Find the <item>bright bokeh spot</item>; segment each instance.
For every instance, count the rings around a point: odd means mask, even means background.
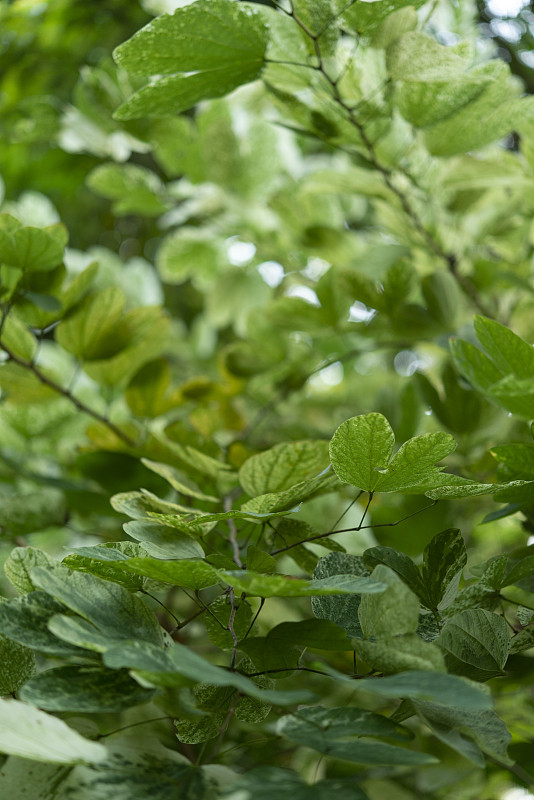
[[[282,265],[274,261],[266,261],[259,264],[257,268],[262,278],[269,286],[273,288],[279,285],[282,281],[284,277],[284,269]]]

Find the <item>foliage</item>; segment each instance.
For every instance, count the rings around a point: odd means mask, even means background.
[[[534,419],[533,288],[534,107],[516,76],[478,37],[472,4],[396,0],[259,3],[228,0],[144,0],[141,7],[116,1],[91,20],[76,2],[0,3],[5,36],[0,167],[7,187],[0,215],[0,494],[0,553],[4,567],[0,605],[0,790],[14,800],[100,799],[251,798],[504,798],[513,787],[534,784],[531,768],[534,585],[534,447],[528,423]]]

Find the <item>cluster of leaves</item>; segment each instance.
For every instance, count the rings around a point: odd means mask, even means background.
[[[75,87],[47,72],[37,75],[30,106],[21,88],[31,64],[12,64],[6,75],[6,198],[0,213],[1,554],[6,578],[0,599],[0,789],[11,798],[157,798],[288,798],[360,800],[387,797],[493,797],[534,780],[529,771],[534,603],[534,446],[525,422],[534,418],[532,219],[534,135],[532,102],[504,62],[480,56],[469,2],[299,0],[271,4],[210,0],[181,3],[145,0],[142,11],[116,2],[126,21],[97,36],[94,30],[74,57],[87,60]],[[66,27],[75,3],[39,10],[17,3],[0,7],[6,25],[45,46],[57,15]],[[70,190],[57,202],[70,232],[42,189],[52,159]],[[20,196],[21,153],[42,165]],[[109,49],[144,23],[147,14],[160,14],[115,49],[112,63]],[[83,18],[70,34],[83,38]],[[520,149],[505,149],[512,132]]]

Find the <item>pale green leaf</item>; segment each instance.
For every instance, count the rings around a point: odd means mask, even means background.
[[[389,74],[393,79],[411,82],[432,82],[455,79],[464,72],[469,63],[466,59],[456,53],[453,48],[441,44],[435,40],[419,32],[411,31],[395,39],[387,51],[387,65]]]
[[[25,361],[32,362],[37,350],[37,341],[35,337],[24,323],[12,313],[5,317],[1,333],[1,342],[12,353]]]
[[[133,558],[125,561],[116,562],[117,569],[120,569],[166,583],[195,590],[209,587],[221,582],[221,577],[218,571],[209,564],[203,561],[190,559],[186,560],[161,560],[154,558]]]
[[[93,293],[83,300],[60,324],[56,330],[56,339],[62,347],[76,356],[83,359],[96,359],[105,357],[114,353],[121,343],[116,341],[116,326],[124,310],[125,300],[123,292],[119,288],[111,287]]]
[[[384,591],[384,584],[377,579],[356,576],[348,574],[342,575],[335,575],[321,579],[311,581],[286,575],[267,575],[240,570],[235,572],[221,571],[220,576],[222,580],[241,592],[262,597],[301,597],[343,594],[380,593]]]
[[[63,721],[20,701],[10,699],[0,702],[0,751],[33,760],[60,764],[97,763],[103,761],[107,755],[107,750],[102,744],[85,739]]]
[[[162,477],[178,492],[187,496],[210,502],[221,502],[218,498],[202,493],[197,487],[193,486],[183,479],[177,470],[168,464],[160,463],[142,457],[141,462],[149,469]]]
[[[100,165],[91,171],[87,178],[87,185],[96,193],[104,197],[115,201],[112,208],[114,214],[119,216],[129,214],[141,214],[148,217],[160,215],[170,208],[170,201],[165,195],[164,185],[156,174],[147,168],[132,164],[120,164],[109,163]]]
[[[362,597],[358,612],[361,627],[365,639],[389,639],[394,636],[415,632],[419,623],[420,603],[416,596],[393,570],[380,563],[373,571],[371,579],[387,586],[387,590],[376,596],[368,595]]]
[[[353,646],[357,656],[367,663],[377,672],[392,673],[410,670],[429,670],[446,671],[443,655],[438,647],[424,640],[416,633],[408,633],[398,636],[393,636],[388,640],[370,641],[358,639],[353,639]]]
[[[255,455],[245,461],[239,471],[239,480],[244,490],[252,497],[269,493],[276,493],[281,492],[305,480],[313,478],[322,473],[329,464],[328,445],[327,441],[308,441],[290,442],[277,445],[271,449]]]
[[[47,627],[49,621],[53,616],[66,611],[66,607],[43,592],[35,591],[4,603],[0,603],[0,631],[8,638],[20,644],[46,654],[66,658],[74,657],[80,663],[85,661],[87,657],[92,660],[91,654],[65,643],[52,634]]]

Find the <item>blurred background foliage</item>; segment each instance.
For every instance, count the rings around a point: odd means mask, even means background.
[[[71,547],[124,538],[121,515],[108,504],[111,494],[142,488],[175,501],[165,480],[141,464],[140,457],[177,464],[176,447],[186,444],[237,469],[250,454],[286,440],[329,438],[343,419],[375,410],[388,416],[399,442],[425,431],[445,430],[454,434],[459,448],[448,460],[449,470],[480,481],[515,478],[491,455],[490,448],[511,442],[532,443],[526,415],[514,415],[471,386],[450,357],[449,336],[474,342],[473,312],[487,311],[529,342],[534,340],[534,288],[532,280],[534,181],[534,119],[532,113],[473,158],[460,148],[449,155],[442,140],[425,149],[398,113],[391,124],[389,84],[376,48],[363,49],[344,86],[357,104],[376,115],[376,149],[387,168],[398,169],[439,249],[428,247],[349,134],[319,106],[307,114],[284,96],[276,66],[269,69],[270,93],[258,82],[180,115],[119,120],[112,113],[142,82],[114,64],[111,51],[156,15],[184,5],[172,0],[85,2],[77,0],[0,2],[0,171],[5,189],[2,210],[23,225],[45,229],[63,222],[69,234],[65,256],[36,273],[17,296],[9,272],[2,274],[3,303],[13,302],[25,335],[16,327],[3,331],[14,355],[0,367],[0,553],[4,560],[15,544],[32,544],[61,557]],[[484,497],[447,502],[389,528],[427,503],[417,496],[382,495],[373,506],[371,522],[386,526],[338,538],[351,553],[380,542],[417,557],[437,530],[458,526],[468,540],[471,568],[504,550],[531,544],[534,526],[533,506],[523,502],[521,514],[495,513],[504,507]],[[480,61],[502,59],[521,82],[518,93],[533,93],[534,11],[522,0],[443,2],[428,3],[420,12],[427,30],[446,45],[469,39]],[[484,787],[450,758],[394,796],[487,797],[502,796],[508,785],[498,769]],[[531,678],[530,658],[517,656],[517,681],[500,700],[515,721],[513,755],[526,765],[523,687]],[[349,490],[306,503],[298,517],[327,530],[353,499]],[[450,250],[461,252],[464,287],[444,267],[442,255]],[[121,428],[127,442],[100,420],[80,413],[72,397]],[[61,397],[15,358],[29,362],[65,390]],[[376,777],[369,797],[393,796],[391,783]],[[363,510],[356,503],[343,521],[356,524]],[[297,68],[287,91],[302,89],[302,74]]]

